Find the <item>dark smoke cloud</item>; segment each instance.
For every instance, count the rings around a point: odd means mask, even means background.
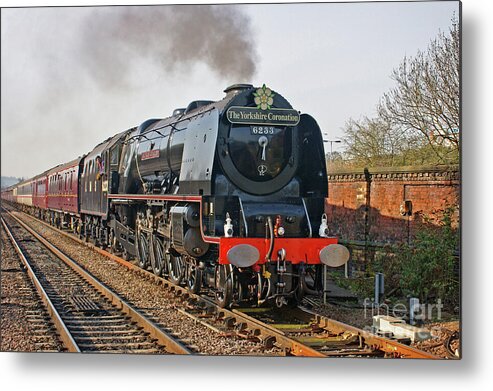
[[[249,18],[235,6],[178,5],[174,6],[151,6],[96,8],[87,18],[82,27],[81,39],[76,46],[82,66],[94,80],[105,87],[119,87],[126,86],[132,73],[136,71],[135,64],[145,60],[151,62],[164,73],[187,70],[198,61],[204,63],[219,76],[239,80],[250,80],[255,72],[255,46]]]

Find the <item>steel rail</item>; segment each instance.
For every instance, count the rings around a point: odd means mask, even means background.
[[[1,218],[2,224],[14,248],[25,267],[30,278],[39,294],[41,299],[45,306],[59,334],[61,340],[69,352],[81,352],[81,351],[67,327],[44,289],[19,245],[13,235],[10,229],[3,218]]]
[[[8,211],[6,212],[38,240],[51,252],[75,271],[98,291],[102,293],[113,304],[123,312],[127,314],[132,320],[158,342],[165,347],[168,352],[178,354],[192,354],[191,350],[179,342],[174,338],[162,330],[152,321],[146,317],[116,293],[112,291],[83,268],[40,235],[13,214]]]
[[[237,324],[244,323],[249,329],[260,331],[259,339],[268,342],[270,338],[275,337],[275,343],[292,355],[307,357],[328,357],[329,355],[318,351],[288,336],[280,330],[276,329],[272,326],[239,311],[235,309],[231,310],[218,307],[215,302],[207,298],[193,293],[182,287],[137,266],[91,243],[86,242],[43,221],[26,214],[47,227],[85,246],[135,272],[136,272],[174,292],[185,299],[189,298],[213,308],[222,318],[230,320]],[[437,356],[383,337],[378,336],[369,332],[323,316],[300,306],[304,312],[315,317],[321,327],[342,332],[347,331],[362,337],[366,345],[375,348],[395,357],[422,359],[442,359]]]

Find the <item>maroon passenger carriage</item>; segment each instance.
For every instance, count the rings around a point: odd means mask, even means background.
[[[59,227],[65,227],[70,229],[76,231],[78,225],[79,215],[79,201],[78,197],[80,165],[83,160],[82,156],[72,161],[58,166],[46,172],[46,176],[44,180],[46,192],[46,199],[45,204],[48,211],[47,219],[53,224]],[[43,198],[39,195],[38,201],[41,208],[43,204]],[[42,184],[38,189],[42,189]]]
[[[6,201],[14,203],[16,200],[14,197],[14,192],[15,186],[11,186],[5,189],[2,189],[1,194],[1,199]]]
[[[45,218],[47,207],[48,192],[47,191],[47,176],[45,172],[33,178],[33,202],[34,212],[37,217],[43,219]]]

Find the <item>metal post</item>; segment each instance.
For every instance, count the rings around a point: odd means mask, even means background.
[[[343,141],[339,140],[330,140],[324,139],[323,142],[327,142],[330,143],[330,161],[333,161],[333,143],[340,143]],[[325,133],[324,132],[324,136],[326,136],[329,134]]]
[[[379,301],[379,284],[378,273],[375,273],[374,280],[374,304],[377,305],[378,305]]]
[[[382,294],[383,296],[384,290],[384,277],[383,273],[375,273],[375,281],[374,298],[374,302],[377,307],[380,305],[380,298]]]
[[[323,285],[323,303],[326,304],[326,300],[327,282],[327,267],[324,263],[323,270],[323,276],[324,280]]]
[[[415,319],[416,311],[420,307],[419,300],[420,299],[416,298],[411,297],[409,300],[409,324],[413,325],[416,323]]]

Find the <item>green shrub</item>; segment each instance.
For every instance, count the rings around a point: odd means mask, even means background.
[[[337,283],[355,292],[361,297],[373,297],[374,283],[374,273],[383,272],[385,279],[385,297],[392,300],[402,299],[410,296],[419,298],[422,303],[430,302],[439,299],[449,308],[455,308],[459,303],[460,285],[456,268],[458,261],[456,253],[459,245],[459,236],[458,231],[452,227],[452,217],[456,209],[450,206],[440,213],[438,220],[431,224],[431,218],[423,216],[423,224],[411,244],[404,243],[386,246],[375,254],[374,260],[367,265],[366,270],[362,275],[350,279],[346,279],[336,276]]]
[[[404,246],[398,250],[396,254],[401,265],[400,286],[404,295],[410,295],[418,297],[423,302],[427,302],[431,299],[439,299],[450,305],[458,305],[459,301],[460,284],[456,267],[458,260],[456,254],[459,243],[459,234],[452,226],[452,217],[455,208],[447,208],[442,214],[437,228],[427,225],[417,233],[416,237],[411,246]],[[424,218],[425,222],[429,219]]]

